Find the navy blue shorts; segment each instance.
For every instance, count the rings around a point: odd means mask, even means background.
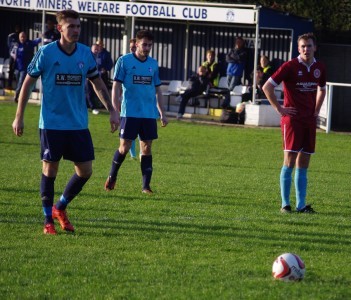
[[[59,161],[62,157],[67,160],[70,160],[74,162],[83,162],[90,161],[94,160],[94,150],[92,140],[90,133],[88,129],[80,130],[58,130],[40,129],[41,153],[41,159],[45,161],[51,162],[55,162]]]
[[[144,141],[153,140],[158,138],[157,129],[157,123],[156,119],[146,118],[123,117],[121,117],[120,128],[120,138],[128,140],[135,140],[139,134],[139,140]]]

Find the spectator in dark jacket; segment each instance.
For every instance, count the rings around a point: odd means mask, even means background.
[[[195,97],[202,94],[209,89],[210,84],[210,80],[208,77],[207,72],[207,68],[204,66],[199,66],[197,74],[194,75],[190,77],[189,81],[189,85],[185,91],[184,93],[179,96],[180,100],[181,100],[178,112],[177,119],[181,119],[182,118],[185,111],[185,108],[190,98]]]
[[[45,45],[52,42],[60,39],[60,33],[56,30],[54,21],[50,19],[48,19],[46,25],[46,30],[43,36],[43,44]]]
[[[7,84],[7,88],[12,90],[12,83],[14,78],[15,62],[16,53],[19,41],[19,34],[21,31],[20,25],[16,24],[18,25],[15,25],[15,30],[13,33],[9,34],[7,40],[7,44],[9,52],[9,76]]]
[[[95,44],[99,46],[99,48],[97,56],[97,64],[99,73],[105,84],[108,88],[109,77],[109,73],[111,70],[113,66],[113,62],[112,60],[111,53],[104,48],[104,45],[102,40],[98,40]]]

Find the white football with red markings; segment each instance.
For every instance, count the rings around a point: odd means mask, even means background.
[[[299,281],[303,279],[306,271],[304,262],[302,260],[298,255],[291,253],[284,253],[277,257],[274,262],[272,269],[272,274],[275,279],[288,282]]]

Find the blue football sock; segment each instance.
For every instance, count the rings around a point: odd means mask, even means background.
[[[80,177],[76,174],[74,174],[71,178],[66,187],[64,192],[56,204],[56,208],[59,210],[65,210],[67,206],[82,189],[85,184],[89,179],[90,178],[86,178]]]
[[[141,158],[141,168],[143,183],[143,189],[150,189],[150,185],[152,174],[153,169],[152,168],[152,155],[142,155]]]
[[[288,205],[290,205],[290,193],[292,178],[292,174],[293,168],[291,168],[287,166],[284,165],[281,170],[280,177],[280,187],[281,191],[282,207],[284,207]]]
[[[136,157],[136,144],[135,140],[133,140],[131,146],[130,150],[129,151],[131,157],[134,158]]]
[[[42,202],[42,206],[43,212],[45,219],[45,224],[54,222],[53,221],[52,216],[52,208],[54,200],[54,184],[56,177],[48,177],[43,174],[42,175],[40,187],[40,190]]]
[[[295,180],[296,200],[296,206],[297,210],[300,210],[304,208],[306,204],[307,184],[307,168],[296,168],[295,173]]]

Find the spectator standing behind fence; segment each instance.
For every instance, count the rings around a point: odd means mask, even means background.
[[[188,83],[189,84],[187,88],[184,93],[179,96],[180,102],[177,118],[178,120],[182,118],[185,112],[185,109],[189,99],[203,94],[203,92],[208,91],[208,90],[210,86],[210,80],[208,77],[207,72],[207,68],[204,66],[200,66],[198,69],[197,74],[194,75],[189,78]],[[193,104],[197,106],[197,103]]]
[[[231,50],[226,56],[226,62],[228,63],[227,68],[227,72],[228,90],[233,91],[235,87],[242,84],[242,78],[244,71],[247,59],[247,51],[245,47],[245,40],[241,37],[237,37],[235,41],[234,49]]]
[[[56,29],[55,23],[52,19],[48,19],[46,25],[46,31],[44,32],[43,39],[43,44],[45,45],[52,42],[60,39],[60,34]]]
[[[62,229],[73,233],[74,229],[67,216],[66,208],[79,193],[92,174],[92,161],[94,157],[94,148],[88,126],[88,117],[84,89],[86,77],[92,81],[97,94],[110,113],[110,124],[112,133],[118,128],[118,112],[113,108],[108,91],[98,73],[95,61],[88,47],[78,42],[81,30],[79,15],[75,10],[65,10],[57,13],[58,29],[61,34],[60,40],[41,47],[30,64],[26,78],[21,91],[15,119],[12,125],[14,133],[18,136],[22,136],[24,128],[24,112],[31,90],[37,79],[41,76],[43,87],[43,94],[39,121],[41,148],[42,172],[40,188],[43,212],[45,217],[44,226],[44,234],[57,234],[53,219],[58,219]],[[53,206],[55,193],[54,186],[61,158],[74,162],[74,173],[67,184],[63,193]]]
[[[19,42],[19,35],[21,31],[21,28],[19,24],[15,25],[15,31],[7,36],[7,44],[9,52],[9,75],[7,85],[7,89],[11,89],[12,91],[12,84],[14,77],[16,55]]]
[[[17,76],[17,84],[14,98],[13,100],[18,103],[18,99],[22,85],[27,73],[27,68],[31,61],[34,55],[34,49],[41,41],[41,37],[33,40],[28,40],[26,32],[21,32],[19,35],[19,41],[15,56],[16,58],[16,65],[15,69],[18,71]]]
[[[211,85],[211,87],[218,87],[220,76],[220,67],[218,62],[216,61],[215,60],[215,51],[213,50],[208,50],[206,53],[206,61],[202,63],[202,66],[206,67],[207,71],[207,75],[210,81]]]
[[[281,116],[281,126],[283,137],[284,160],[280,175],[280,184],[282,204],[281,209],[282,213],[291,213],[290,198],[290,191],[292,180],[292,173],[296,163],[295,176],[296,206],[296,212],[307,213],[313,213],[314,211],[311,205],[306,205],[307,182],[307,172],[309,165],[311,154],[315,152],[316,134],[316,120],[325,97],[326,91],[326,73],[324,64],[315,60],[314,55],[316,48],[316,41],[315,37],[311,32],[298,37],[298,48],[299,56],[283,64],[268,80],[262,88],[269,101],[274,108]],[[284,102],[283,106],[280,105],[274,92],[274,88],[282,82],[284,83]]]
[[[107,87],[109,87],[109,73],[111,70],[113,66],[113,62],[112,60],[111,53],[107,50],[104,47],[103,41],[101,39],[96,42],[96,44],[99,48],[98,49],[97,60],[98,70],[100,73],[100,75],[106,86]]]
[[[112,100],[115,108],[119,107],[121,94],[123,90],[121,109],[120,136],[119,148],[115,151],[109,175],[104,186],[106,191],[114,190],[117,179],[117,175],[122,164],[130,148],[132,141],[136,139],[139,134],[142,152],[140,167],[142,174],[142,192],[148,194],[153,194],[150,185],[153,170],[152,155],[152,141],[158,138],[157,129],[157,123],[156,119],[161,118],[161,126],[165,126],[169,123],[164,113],[163,102],[163,97],[161,87],[161,81],[159,77],[159,71],[158,62],[149,56],[153,43],[153,34],[147,30],[139,30],[136,35],[136,49],[135,53],[131,53],[121,56],[117,61],[114,72],[114,80],[112,90]]]

